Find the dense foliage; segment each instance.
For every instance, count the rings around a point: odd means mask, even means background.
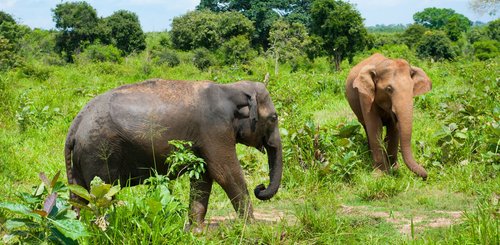
[[[214,50],[220,47],[225,42],[229,41],[230,39],[241,35],[248,39],[252,36],[254,29],[251,21],[241,14],[236,12],[226,12],[219,14],[206,10],[204,11],[194,11],[173,19],[171,34],[173,47],[182,50],[191,50],[202,47],[210,50]]]
[[[145,37],[140,25],[139,20],[136,14],[125,10],[115,11],[111,16],[105,18],[105,23],[106,27],[110,29],[110,33],[111,41],[117,48],[121,50],[127,55],[133,52],[140,52],[146,48]]]
[[[311,8],[312,28],[312,33],[322,38],[323,49],[331,57],[338,71],[342,59],[347,58],[351,61],[355,53],[364,49],[367,37],[367,32],[363,24],[363,19],[358,11],[354,8],[352,4],[336,0],[320,0],[314,1]]]
[[[141,51],[145,49],[145,37],[136,14],[128,11],[122,10],[116,12],[104,19],[99,18],[96,11],[91,5],[86,2],[66,2],[57,5],[53,11],[56,27],[59,31],[57,35],[56,50],[68,61],[72,62],[75,55],[81,52],[90,44],[102,43],[103,45],[112,44],[122,51],[126,55],[136,51]]]
[[[310,18],[310,8],[313,0],[268,0],[264,1],[256,0],[201,0],[199,5],[197,7],[198,10],[208,9],[215,12],[236,11],[242,13],[249,19],[254,22],[256,34],[253,38],[254,45],[260,46],[267,50],[268,47],[269,31],[274,22],[281,17],[293,22],[298,22],[310,27],[311,16]]]
[[[259,1],[263,4],[294,2],[310,17],[313,10],[324,15],[325,37],[314,31],[314,18],[299,23],[290,20],[292,13],[285,12],[270,22],[266,49],[252,42],[257,26],[245,16],[253,7],[245,5],[241,14],[225,10],[228,5],[217,4],[221,12],[195,11],[185,14],[206,18],[207,29],[219,46],[194,46],[184,50],[174,44],[174,31],[145,33],[145,47],[123,50],[138,43],[123,37],[121,46],[107,23],[110,18],[97,18],[98,24],[92,27],[76,21],[80,15],[92,19],[94,9],[82,2],[63,3],[60,28],[50,31],[30,28],[17,24],[10,14],[0,12],[0,191],[0,237],[5,244],[79,243],[88,244],[138,243],[145,244],[208,244],[213,243],[256,244],[361,244],[500,244],[500,105],[498,19],[484,25],[460,30],[455,42],[445,30],[431,29],[418,24],[372,28],[365,41],[367,45],[347,49],[352,62],[339,59],[340,70],[332,70],[331,45],[344,42],[326,34],[337,24],[344,23],[352,33],[365,34],[362,18],[353,6],[338,1],[318,0],[314,9],[310,1]],[[270,73],[267,88],[278,112],[283,149],[284,170],[280,190],[271,201],[261,202],[252,197],[257,221],[250,223],[227,217],[234,213],[230,200],[219,185],[213,186],[208,217],[212,222],[200,236],[184,232],[189,200],[189,176],[196,178],[205,169],[204,163],[190,151],[189,142],[171,142],[177,150],[166,161],[179,167],[189,161],[187,174],[174,181],[153,171],[146,184],[130,188],[123,182],[119,187],[95,178],[89,191],[65,182],[63,148],[70,123],[88,101],[110,89],[154,77],[184,80],[211,80],[220,84],[243,80],[262,81],[266,73]],[[344,94],[346,77],[351,67],[376,51],[392,58],[402,58],[423,69],[433,81],[430,93],[414,98],[414,123],[412,144],[416,159],[430,172],[426,183],[416,177],[404,166],[387,174],[374,172],[365,134],[348,105]],[[250,188],[269,178],[266,155],[253,148],[237,145],[237,154]],[[62,33],[74,31],[72,27],[62,30],[70,23],[82,32],[106,34],[91,41],[81,41],[71,56],[74,62],[66,62],[67,54],[58,49]],[[141,32],[134,13],[119,10],[112,21],[115,29],[128,28]],[[70,202],[68,189],[89,202],[85,204]],[[201,1],[207,3],[243,4],[249,1]],[[81,215],[78,219],[69,204],[82,208]],[[341,11],[334,15],[323,9],[335,10]],[[214,24],[223,19],[226,24]]]

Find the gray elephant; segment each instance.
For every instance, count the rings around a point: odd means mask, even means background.
[[[193,153],[205,160],[207,169],[200,179],[191,179],[189,220],[197,230],[202,229],[213,181],[215,181],[224,189],[237,213],[253,218],[252,208],[243,172],[236,155],[235,147],[236,143],[241,143],[267,152],[270,171],[270,185],[266,188],[262,183],[253,190],[259,200],[268,200],[277,193],[282,177],[282,146],[279,131],[277,114],[270,96],[264,84],[255,82],[243,81],[230,84],[217,84],[208,81],[196,82],[153,79],[140,83],[121,86],[96,97],[82,109],[72,123],[65,143],[65,157],[68,182],[90,189],[90,182],[96,175],[107,182],[118,181],[137,185],[150,176],[150,170],[156,166],[158,173],[163,174],[168,173],[168,167],[163,163],[171,148],[167,141],[171,139],[193,141]]]

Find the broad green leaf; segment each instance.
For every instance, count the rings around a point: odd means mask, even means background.
[[[96,185],[91,187],[90,194],[94,196],[98,199],[103,197],[110,191],[111,185],[109,184],[99,184],[101,185]]]
[[[2,202],[1,204],[0,202],[0,208],[6,209],[12,212],[19,214],[27,215],[33,217],[34,217],[35,213],[34,215],[31,210],[26,206],[21,204],[11,203]]]
[[[117,194],[120,190],[121,189],[119,185],[114,185],[116,186],[111,187],[107,193],[106,192],[105,196],[110,198]]]
[[[72,184],[71,183],[68,187],[70,190],[72,192],[78,196],[88,201],[91,201],[91,198],[89,192],[84,188],[78,185]]]
[[[26,222],[22,220],[16,219],[18,220],[10,219],[4,223],[4,226],[6,229],[11,231],[19,228],[24,227],[26,226]]]
[[[455,137],[463,139],[467,139],[467,135],[461,132],[456,132],[455,135]]]
[[[110,206],[111,206],[112,202],[111,203],[111,198],[105,197],[100,197],[102,198],[97,198],[95,202],[96,206],[100,208],[106,208]]]
[[[50,222],[65,236],[74,240],[76,240],[79,238],[90,235],[87,232],[83,223],[78,220],[67,219],[61,220],[54,220],[50,219]]]
[[[45,188],[45,184],[43,182],[41,183],[40,184],[35,191],[35,195],[34,193],[35,196],[40,196],[42,195]]]

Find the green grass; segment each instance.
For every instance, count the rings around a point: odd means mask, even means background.
[[[238,219],[223,222],[197,236],[182,231],[187,218],[189,182],[185,176],[171,184],[172,194],[178,201],[177,213],[149,214],[143,201],[148,193],[146,186],[124,188],[117,197],[128,204],[115,209],[110,215],[110,230],[103,232],[96,229],[91,230],[93,235],[82,240],[84,244],[105,243],[176,243],[343,244],[459,243],[499,244],[499,221],[500,169],[497,136],[500,106],[498,59],[485,62],[460,61],[443,63],[432,63],[419,60],[417,65],[424,69],[433,81],[433,91],[416,99],[414,116],[413,147],[415,158],[429,171],[429,179],[425,182],[413,175],[403,164],[397,173],[381,176],[372,173],[371,159],[362,128],[359,127],[346,138],[339,137],[337,133],[356,120],[344,97],[344,84],[350,65],[343,62],[341,72],[331,72],[325,59],[317,59],[311,69],[290,73],[285,65],[278,75],[272,75],[268,88],[279,112],[284,146],[284,169],[282,185],[276,197],[264,203],[251,196],[256,213],[272,215],[279,213],[283,218],[277,221],[257,221],[248,225]],[[260,81],[267,71],[273,71],[273,63],[260,56],[245,67],[213,67],[206,71],[200,71],[189,63],[189,54],[182,54],[181,65],[173,68],[148,63],[143,55],[127,57],[122,63],[76,64],[61,66],[49,66],[37,61],[30,61],[26,67],[0,73],[0,201],[18,201],[16,193],[29,190],[39,182],[38,173],[43,171],[51,176],[60,170],[64,172],[63,146],[68,127],[76,114],[91,98],[114,87],[155,77],[168,79],[209,80],[225,83],[243,79]],[[243,146],[238,146],[237,152],[243,166],[250,191],[257,185],[268,181],[266,157],[256,150]],[[213,186],[207,218],[234,215],[234,211],[226,195],[218,185]],[[464,138],[454,130],[447,138],[439,135],[442,128],[453,123],[464,132]],[[11,214],[0,210],[0,236],[6,234],[4,223]],[[440,226],[429,225],[440,219],[446,219],[453,222]],[[324,160],[314,159],[313,150],[318,150],[324,155]],[[85,214],[81,219],[91,227],[91,216]],[[311,144],[317,134],[320,146]],[[413,219],[414,230],[407,232]]]

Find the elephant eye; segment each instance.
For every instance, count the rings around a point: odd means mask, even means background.
[[[385,90],[387,93],[392,93],[393,91],[392,85],[391,87],[390,85],[386,87]]]
[[[276,122],[278,118],[277,114],[275,113],[270,116],[270,120],[273,122]]]

